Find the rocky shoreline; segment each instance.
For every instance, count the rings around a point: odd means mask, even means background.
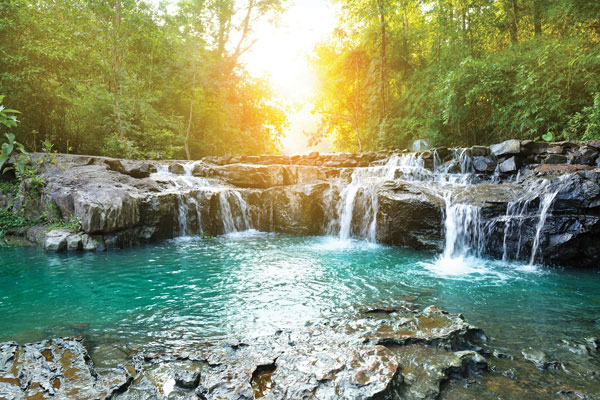
[[[62,338],[21,345],[12,342],[0,343],[0,397],[11,400],[24,398],[115,399],[163,398],[176,399],[302,399],[307,398],[382,399],[527,398],[534,392],[541,398],[580,399],[596,398],[564,383],[557,373],[572,373],[588,367],[589,379],[595,379],[594,366],[587,357],[579,356],[580,365],[552,360],[540,351],[524,349],[521,355],[506,354],[490,347],[483,331],[465,322],[462,316],[448,313],[431,306],[417,312],[406,306],[368,308],[354,316],[318,325],[303,331],[278,331],[272,335],[223,341],[207,341],[202,345],[158,352],[141,352],[115,366],[97,368],[91,358],[101,349],[88,354],[86,337]],[[591,338],[584,354],[598,358],[599,341]]]
[[[15,203],[15,208],[31,219],[51,210],[57,210],[63,219],[80,221],[81,231],[75,232],[63,229],[48,231],[46,227],[35,227],[22,232],[26,238],[49,251],[99,251],[148,243],[188,234],[219,235],[233,230],[256,229],[262,231],[306,235],[332,234],[340,230],[340,204],[347,189],[363,171],[379,171],[396,158],[400,172],[371,184],[368,180],[356,191],[349,230],[350,236],[367,237],[366,227],[370,222],[375,233],[371,239],[383,243],[439,252],[444,246],[445,199],[429,185],[421,184],[438,179],[420,175],[442,170],[448,175],[466,173],[474,183],[453,195],[459,203],[478,207],[486,237],[481,254],[496,258],[530,259],[536,232],[539,240],[539,258],[547,264],[595,268],[600,262],[600,255],[593,244],[600,240],[600,142],[573,143],[569,142],[551,143],[511,140],[497,145],[455,149],[440,148],[421,152],[376,152],[356,154],[313,154],[302,156],[209,157],[195,162],[172,161],[168,162],[135,161],[76,155],[55,155],[53,163],[47,162],[42,165],[42,176],[46,184],[38,201],[23,208],[19,198],[13,199],[8,195],[0,195],[2,204]],[[549,193],[554,195],[549,214],[541,232],[536,231],[543,196]],[[403,169],[407,159],[421,163],[420,169]]]

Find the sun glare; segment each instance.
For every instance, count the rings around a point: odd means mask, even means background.
[[[256,76],[266,76],[270,81],[275,92],[277,101],[286,106],[294,106],[288,115],[290,125],[282,142],[284,154],[302,153],[315,150],[326,151],[330,148],[327,144],[311,149],[303,132],[311,129],[315,129],[318,121],[311,113],[311,98],[316,89],[317,81],[307,59],[317,42],[327,38],[336,25],[336,9],[326,0],[295,0],[281,16],[275,25],[263,25],[256,28],[256,42],[251,51],[246,54],[244,61],[250,73]]]

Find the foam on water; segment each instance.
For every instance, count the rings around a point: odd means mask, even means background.
[[[354,239],[343,239],[333,236],[327,236],[325,237],[318,238],[316,243],[310,245],[310,248],[314,250],[331,252],[353,250],[375,250],[382,249],[384,246],[373,242]]]

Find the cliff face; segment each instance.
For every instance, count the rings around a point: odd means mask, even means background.
[[[49,207],[57,208],[64,219],[76,218],[81,222],[82,232],[31,230],[27,235],[50,251],[100,250],[137,245],[183,235],[206,234],[215,235],[249,229],[304,235],[339,235],[342,239],[354,237],[423,250],[442,251],[448,255],[471,254],[581,267],[597,267],[600,256],[594,245],[600,237],[600,143],[542,143],[510,141],[488,147],[477,146],[467,149],[439,149],[416,153],[379,152],[352,154],[207,158],[196,162],[156,162],[123,160],[89,156],[57,155],[54,163],[44,163],[43,174],[46,184],[40,203],[31,209],[31,214]]]

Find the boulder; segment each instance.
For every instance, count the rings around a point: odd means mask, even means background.
[[[480,156],[475,156],[473,159],[473,166],[477,172],[488,173],[494,172],[496,168],[497,164],[495,161],[488,157]]]
[[[521,141],[521,147],[524,153],[528,155],[537,155],[546,153],[550,145],[546,142],[530,141]]]
[[[566,164],[568,160],[567,156],[562,154],[559,154],[549,153],[544,160],[545,165],[546,164]]]
[[[595,165],[598,158],[599,153],[597,149],[588,146],[584,146],[575,151],[569,155],[569,160],[571,164],[587,165],[591,166]]]
[[[529,348],[522,351],[522,354],[525,359],[533,363],[537,368],[541,370],[552,369],[560,369],[562,366],[560,362],[556,361],[550,360],[547,354],[542,351],[535,349]]]
[[[48,251],[61,252],[68,250],[68,239],[72,233],[70,230],[62,229],[56,229],[45,233],[43,240],[43,246],[44,250]]]
[[[400,184],[382,190],[379,195],[379,212],[377,216],[377,240],[383,243],[404,246],[424,250],[439,250],[443,247],[441,232],[442,232],[443,216],[442,212],[443,206],[440,199],[430,195],[418,188],[418,185]]]
[[[505,173],[515,173],[519,170],[518,169],[517,161],[515,156],[514,156],[507,159],[500,163],[499,168],[500,172]]]
[[[491,145],[490,148],[491,154],[496,156],[511,155],[515,155],[521,153],[521,141],[514,139],[508,140],[498,144]]]

